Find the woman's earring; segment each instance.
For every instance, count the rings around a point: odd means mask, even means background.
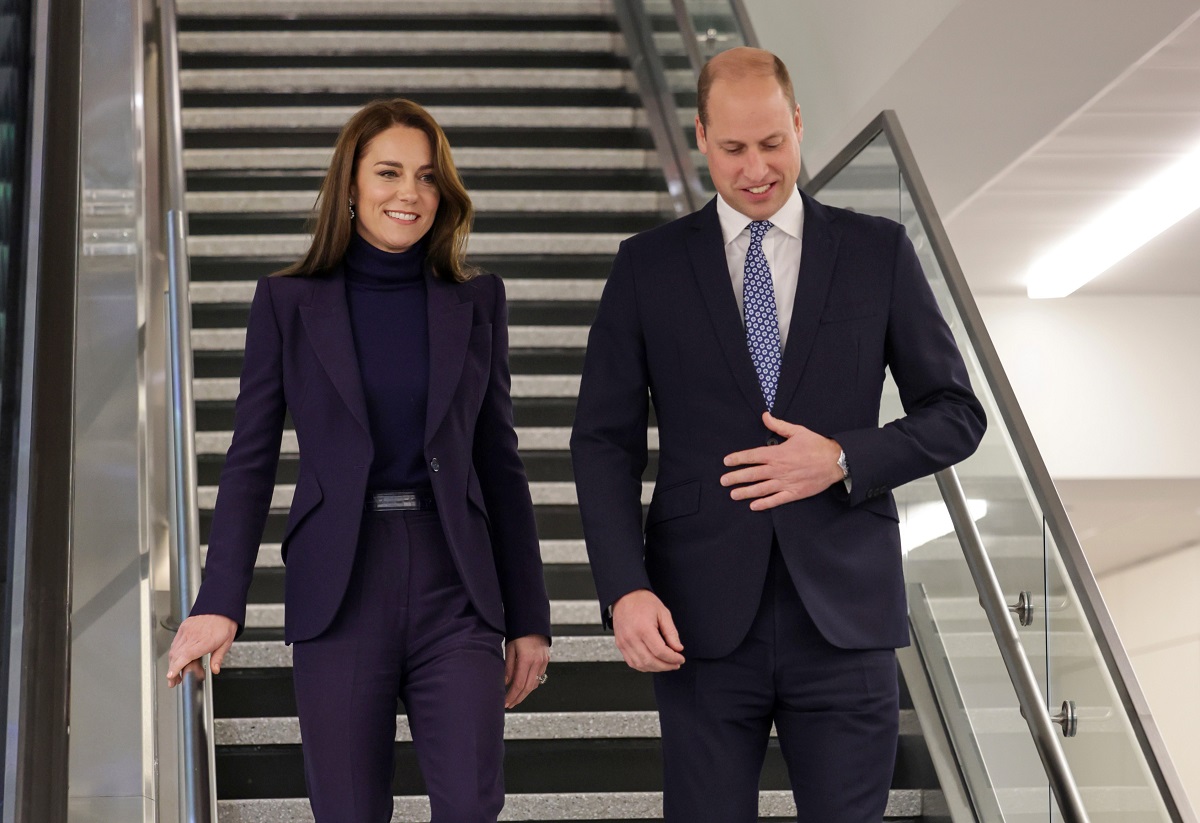
[[[350,218],[353,220],[356,216],[353,201],[349,201],[349,208]]]

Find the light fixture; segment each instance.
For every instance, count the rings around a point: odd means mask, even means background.
[[[1034,263],[1028,272],[1027,291],[1029,298],[1054,298],[1067,296],[1200,207],[1200,146],[1120,200]]]
[[[942,501],[907,504],[901,508],[901,520],[900,525],[902,554],[907,554],[914,549],[952,533],[954,529],[950,513]],[[977,522],[987,514],[989,504],[983,499],[967,499],[967,509],[972,521]]]

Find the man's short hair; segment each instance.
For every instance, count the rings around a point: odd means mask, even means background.
[[[750,76],[774,76],[792,110],[796,105],[794,90],[787,67],[779,57],[768,51],[746,47],[740,47],[720,54],[707,62],[702,69],[697,86],[698,98],[697,105],[700,122],[707,127],[708,121],[707,105],[713,83],[720,78],[738,79]]]

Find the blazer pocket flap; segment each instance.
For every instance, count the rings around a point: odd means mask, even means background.
[[[820,318],[820,323],[825,324],[852,320],[875,316],[881,314],[881,308],[877,302],[860,300],[855,302],[830,304],[826,306]]]
[[[889,493],[868,498],[861,503],[860,507],[866,510],[898,522],[899,518],[895,502],[893,496]]]
[[[323,493],[316,477],[310,474],[302,474],[297,482],[284,534],[284,541],[288,537],[306,516],[318,506],[323,499]]]
[[[671,519],[694,514],[699,511],[700,497],[700,481],[690,481],[661,489],[656,488],[649,508],[646,523],[647,529],[656,524]]]

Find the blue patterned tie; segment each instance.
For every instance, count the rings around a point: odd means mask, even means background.
[[[771,273],[763,248],[763,239],[773,224],[768,221],[755,221],[750,223],[751,241],[745,260],[743,290],[743,301],[748,345],[768,410],[772,407],[775,399],[781,364],[781,347],[776,304]]]

